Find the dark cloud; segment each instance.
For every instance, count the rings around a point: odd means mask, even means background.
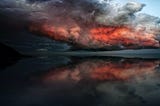
[[[92,35],[89,34],[89,32],[93,27],[93,29],[100,25],[106,28],[111,27],[128,27],[134,30],[134,31],[127,30],[126,34],[122,34],[122,39],[131,39],[136,38],[136,41],[132,41],[137,43],[131,43],[131,45],[144,46],[148,46],[159,47],[159,40],[160,29],[159,25],[160,19],[156,17],[145,14],[141,14],[137,13],[142,10],[145,5],[140,3],[134,2],[130,2],[122,6],[113,4],[108,0],[12,0],[14,1],[6,0],[2,0],[0,3],[0,12],[4,15],[11,18],[13,20],[22,20],[20,24],[28,23],[28,27],[36,24],[36,28],[34,30],[52,37],[53,39],[57,40],[61,40],[65,42],[69,42],[68,39],[72,39],[71,42],[91,48],[98,48],[105,47],[109,45],[113,45],[113,39],[110,39],[110,41],[103,41],[95,39],[91,39]],[[121,46],[119,47],[125,46],[123,40],[119,41],[114,38],[115,42],[119,42],[115,45]],[[56,35],[64,35],[62,36],[58,36],[62,38],[54,39],[57,38],[54,33],[59,33]],[[138,34],[139,31],[144,33],[139,35],[133,36],[134,33]],[[57,30],[53,32],[53,28]],[[50,31],[53,34],[49,34]],[[150,42],[147,45],[146,42]],[[132,37],[128,38],[130,35]],[[129,35],[126,37],[124,36]]]

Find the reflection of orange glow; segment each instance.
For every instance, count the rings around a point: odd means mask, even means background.
[[[35,26],[37,25],[32,25],[30,28],[31,32],[32,31],[38,32],[47,36],[55,40],[57,40],[67,42],[71,42],[75,44],[80,45],[84,47],[95,48],[102,48],[108,46],[119,46],[123,45],[125,47],[134,47],[134,48],[138,47],[149,46],[154,47],[158,47],[160,46],[158,41],[155,39],[155,35],[154,34],[150,34],[144,31],[135,30],[135,29],[127,27],[120,26],[116,27],[105,26],[103,27],[99,27],[83,28],[77,25],[67,26],[56,26],[45,24],[46,25]]]
[[[114,64],[112,63],[108,63],[101,67],[94,68],[96,69],[91,73],[91,77],[92,79],[101,80],[127,80],[133,77],[138,77],[136,76],[142,75],[146,73],[152,73],[155,68],[155,63],[149,62],[144,62],[140,63],[128,63],[118,64],[118,66],[115,62]]]
[[[87,60],[72,67],[68,67],[58,68],[54,70],[50,70],[52,71],[46,75],[44,79],[46,80],[44,81],[64,81],[68,80],[79,81],[82,79],[88,79],[92,80],[101,81],[111,80],[113,81],[118,80],[125,81],[133,78],[142,77],[149,74],[152,74],[157,66],[160,62],[155,60],[150,60],[146,61],[140,60],[136,60],[132,62],[127,60],[123,61],[114,61],[96,60]]]

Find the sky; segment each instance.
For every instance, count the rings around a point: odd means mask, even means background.
[[[158,0],[153,0],[155,1],[151,0],[140,0],[140,1],[145,3],[147,5],[142,12],[148,13],[152,15],[160,17],[160,11],[159,13],[160,7],[160,1]]]
[[[145,13],[155,16],[160,17],[160,10],[159,12],[160,8],[160,0],[114,0],[119,3],[124,4],[131,1],[132,2],[133,1],[134,3],[134,1],[146,4],[146,5],[141,12],[144,13]]]
[[[0,22],[2,27],[1,30],[5,30],[11,32],[10,36],[8,33],[3,35],[0,40],[3,42],[14,42],[18,47],[20,46],[24,48],[23,44],[24,40],[28,40],[26,44],[30,41],[30,45],[37,41],[44,46],[37,46],[38,42],[34,47],[39,51],[48,50],[55,50],[60,48],[64,49],[65,48],[69,49],[76,48],[89,49],[106,50],[121,49],[154,48],[160,48],[160,17],[159,9],[160,1],[158,0],[140,0],[114,0],[110,3],[106,2],[106,0],[11,0],[0,0]],[[19,34],[12,34],[12,31]],[[145,14],[138,14],[140,13],[147,13]],[[142,3],[147,4],[144,6]],[[6,39],[4,41],[2,37]],[[54,48],[53,45],[57,45]],[[27,46],[27,48],[30,47],[32,46]],[[118,4],[120,6],[115,6]],[[62,44],[63,42],[62,46],[58,46]],[[27,51],[29,49],[24,49]],[[22,31],[25,30],[25,32]]]

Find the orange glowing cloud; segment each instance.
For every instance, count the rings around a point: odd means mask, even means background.
[[[124,49],[127,48],[134,48],[153,47],[155,48],[160,47],[159,40],[160,42],[160,18],[141,12],[145,5],[143,3],[135,2],[128,2],[123,5],[117,5],[117,3],[109,2],[109,0],[2,0],[5,2],[0,2],[1,7],[0,11],[3,17],[1,21],[2,23],[6,24],[6,26],[13,26],[17,25],[19,27],[18,30],[28,27],[31,32],[34,32],[44,36],[44,35],[53,39],[54,40],[60,41],[73,44],[83,48],[99,49],[100,48],[106,49],[110,48],[113,49],[112,47]],[[9,17],[6,20],[5,17]],[[6,21],[2,22],[4,19]]]
[[[132,45],[146,46],[150,46],[159,47],[159,42],[155,40],[154,36],[153,34],[149,34],[144,32],[136,31],[136,30],[125,27],[101,27],[99,28],[95,28],[91,29],[91,35],[93,40],[95,40],[109,44],[114,45],[120,44],[125,46]]]
[[[143,47],[160,47],[159,40],[158,42],[155,38],[155,35],[150,33],[144,32],[146,31],[137,30],[133,28],[122,26],[115,27],[107,26],[97,26],[91,27],[85,26],[89,28],[84,28],[77,25],[68,26],[62,25],[64,26],[55,26],[46,24],[38,26],[34,25],[33,24],[30,28],[31,31],[33,32],[37,32],[44,35],[49,37],[55,40],[71,43],[78,45],[85,48],[104,48],[113,46],[129,48],[132,47],[132,48]]]

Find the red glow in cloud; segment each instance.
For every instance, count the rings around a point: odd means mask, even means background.
[[[92,39],[98,41],[113,45],[117,45],[120,44],[126,46],[132,45],[143,46],[148,46],[159,47],[159,42],[156,41],[153,34],[149,34],[144,32],[136,31],[133,29],[132,29],[125,27],[113,27],[115,28],[109,27],[98,27],[100,28],[95,28],[91,29],[91,33]]]
[[[77,45],[83,48],[94,48],[96,49],[101,48],[105,48],[115,46],[121,48],[129,48],[152,47],[160,47],[159,43],[160,39],[159,34],[160,36],[160,18],[156,17],[146,14],[141,13],[141,11],[145,5],[143,3],[135,2],[129,2],[121,6],[109,1],[103,0],[32,0],[16,0],[12,0],[12,2],[9,0],[4,0],[0,5],[4,8],[0,9],[0,13],[3,13],[5,17],[10,17],[12,21],[6,23],[16,22],[20,21],[21,27],[25,27],[28,26],[31,32],[35,32],[44,35],[53,39],[54,40],[70,43]],[[35,23],[31,24],[28,23]]]
[[[132,47],[132,48],[143,47],[160,47],[159,43],[160,42],[155,39],[155,35],[154,34],[146,33],[145,31],[137,30],[132,28],[121,26],[123,27],[117,26],[119,27],[102,26],[104,27],[98,26],[90,27],[90,26],[87,28],[84,27],[84,28],[77,25],[73,25],[72,27],[65,26],[54,26],[45,24],[38,26],[34,25],[30,27],[30,30],[34,32],[37,32],[41,34],[51,38],[54,40],[61,41],[78,45],[85,48],[103,48],[113,46],[118,46],[118,47],[122,46],[127,48]]]

